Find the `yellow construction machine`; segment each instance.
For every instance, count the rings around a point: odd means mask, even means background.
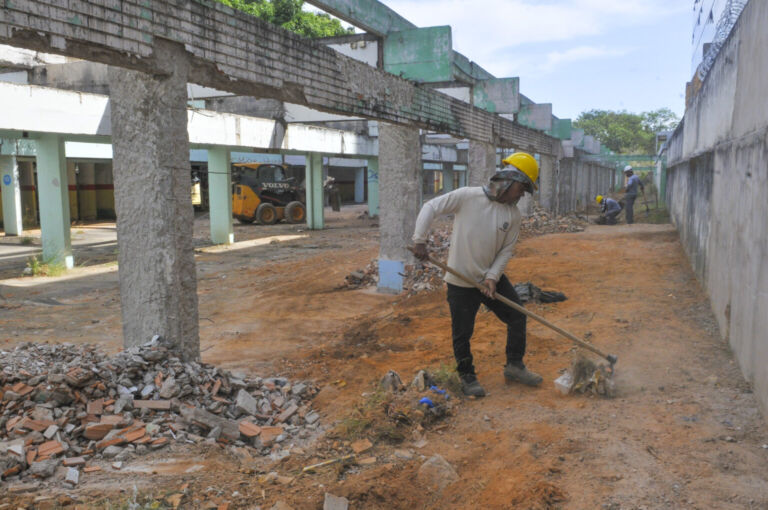
[[[275,164],[239,163],[234,165],[233,216],[242,223],[251,223],[255,221],[265,225],[271,225],[284,218],[290,223],[302,223],[306,221],[305,195],[303,190],[297,185],[295,178],[291,177],[287,178],[284,166]]]

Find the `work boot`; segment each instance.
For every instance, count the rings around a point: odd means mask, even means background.
[[[523,363],[508,363],[504,368],[503,372],[507,382],[519,382],[531,386],[539,386],[543,380],[541,376],[528,370]]]
[[[485,390],[480,384],[475,374],[460,374],[462,393],[467,396],[484,397],[485,395]]]

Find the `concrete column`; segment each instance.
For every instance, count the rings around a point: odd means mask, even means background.
[[[379,214],[379,159],[372,158],[368,160],[367,176],[368,182],[368,213],[369,217],[377,217]]]
[[[359,168],[355,170],[355,180],[354,199],[355,203],[361,203],[365,201],[365,168]]]
[[[43,135],[37,141],[37,164],[40,224],[42,237],[43,253],[43,261],[51,263],[63,263],[67,269],[73,268],[73,259],[71,247],[68,181],[63,139],[56,135]]]
[[[183,46],[156,38],[153,56],[167,75],[150,75],[111,66],[108,71],[110,92],[113,150],[113,168],[117,222],[120,293],[125,347],[140,345],[158,334],[174,345],[176,354],[187,361],[200,358],[199,343],[197,287],[193,245],[193,210],[190,193],[189,141],[187,131],[187,88],[189,65]]]
[[[380,122],[379,129],[380,196],[381,198],[379,276],[378,290],[381,292],[398,293],[402,291],[403,277],[405,264],[414,261],[413,257],[406,247],[410,246],[421,199],[421,154],[419,130],[413,128],[396,126]]]
[[[77,167],[74,161],[67,161],[66,164],[67,168],[68,186],[68,193],[70,212],[70,220],[80,220],[78,209],[79,205],[78,203],[77,182]]]
[[[458,173],[458,186],[459,188],[464,187],[467,185],[467,171],[465,170]]]
[[[21,201],[21,188],[19,176],[19,168],[15,156],[0,156],[0,188],[2,192],[2,210],[4,230],[6,236],[12,235],[17,236],[21,235],[23,231]]]
[[[495,172],[495,168],[496,154],[494,146],[490,144],[470,140],[468,152],[468,186],[482,186],[487,183],[490,178]]]
[[[95,165],[95,189],[97,216],[102,219],[116,218],[113,165],[107,163]]]
[[[232,244],[234,240],[232,205],[231,168],[229,150],[225,148],[213,148],[208,150],[208,177],[209,209],[211,240],[214,244]]]
[[[324,206],[323,183],[323,156],[319,153],[309,153],[306,155],[305,172],[305,188],[306,198],[307,228],[314,230],[324,229]]]
[[[550,212],[553,212],[555,203],[555,191],[556,183],[555,179],[557,160],[554,156],[544,155],[540,155],[539,190],[539,202],[541,207]]]
[[[95,173],[95,165],[92,163],[79,163],[78,182],[79,193],[78,194],[78,200],[80,207],[79,211],[82,220],[95,220],[97,217],[97,199]]]
[[[443,193],[447,193],[454,190],[454,172],[452,163],[443,163],[442,175],[443,185]]]

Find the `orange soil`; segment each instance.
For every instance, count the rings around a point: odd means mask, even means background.
[[[178,459],[178,469],[156,469],[156,474],[106,472],[81,477],[80,496],[86,502],[118,494],[128,481],[157,496],[173,491],[185,481],[191,483],[186,502],[193,509],[207,502],[230,502],[230,508],[269,508],[280,499],[298,509],[320,509],[325,491],[351,499],[351,508],[525,508],[614,508],[768,508],[768,431],[748,384],[744,381],[726,345],[720,340],[706,297],[694,277],[671,225],[590,226],[584,233],[539,236],[523,240],[506,272],[511,281],[531,281],[542,288],[565,292],[569,300],[551,305],[531,305],[531,309],[618,357],[615,399],[558,394],[551,383],[571,361],[575,348],[543,325],[529,322],[528,366],[545,377],[539,389],[505,384],[502,376],[504,329],[491,313],[479,313],[472,348],[487,398],[461,401],[444,424],[422,432],[428,444],[419,450],[408,437],[400,446],[380,441],[372,451],[378,462],[366,467],[331,468],[295,478],[290,485],[264,485],[257,474],[272,470],[295,477],[302,466],[346,453],[347,438],[325,438],[280,462],[250,458],[248,453],[207,446],[201,451],[174,446],[160,456]],[[347,273],[365,266],[377,253],[377,231],[370,220],[349,216],[329,219],[329,230],[309,233],[309,238],[244,250],[198,256],[202,360],[232,369],[313,379],[325,389],[315,403],[327,425],[348,415],[387,370],[396,370],[407,383],[420,368],[434,369],[452,363],[449,318],[444,289],[408,298],[337,289]],[[35,287],[37,297],[52,293],[65,305],[44,307],[5,287],[6,307],[1,311],[2,349],[22,341],[89,341],[113,351],[119,348],[120,320],[116,287],[105,284],[89,289],[80,281],[69,295],[66,283]],[[437,494],[422,486],[415,477],[423,458],[438,452],[456,468],[461,479]],[[296,233],[293,226],[249,227],[252,236]],[[395,448],[410,449],[415,458],[405,461],[392,455]],[[189,472],[190,462],[199,462],[205,468]],[[152,456],[133,460],[128,464],[152,462]]]

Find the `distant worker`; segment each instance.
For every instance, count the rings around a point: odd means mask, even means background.
[[[464,187],[430,200],[422,208],[418,216],[414,234],[415,254],[421,261],[429,258],[426,242],[432,221],[438,216],[454,214],[453,227],[447,265],[486,287],[482,292],[449,272],[444,277],[447,284],[447,299],[451,315],[453,349],[463,393],[469,396],[485,397],[485,390],[477,380],[470,345],[477,313],[481,304],[485,304],[507,327],[505,379],[533,386],[540,385],[542,377],[528,370],[523,363],[526,346],[526,316],[492,297],[497,293],[521,305],[520,299],[503,271],[513,253],[521,225],[521,214],[516,205],[525,192],[533,193],[539,173],[538,163],[530,154],[519,152],[511,155],[503,160],[505,167],[490,178],[490,182],[484,187]]]
[[[633,209],[634,203],[638,193],[638,186],[644,194],[644,187],[639,178],[634,174],[631,166],[627,165],[624,169],[624,172],[628,179],[626,185],[624,199],[625,215],[627,224],[631,224],[634,223]]]
[[[620,204],[616,201],[608,197],[604,197],[601,195],[597,195],[596,200],[597,204],[601,206],[601,215],[596,222],[599,224],[614,225],[618,224],[616,218],[622,209]]]

